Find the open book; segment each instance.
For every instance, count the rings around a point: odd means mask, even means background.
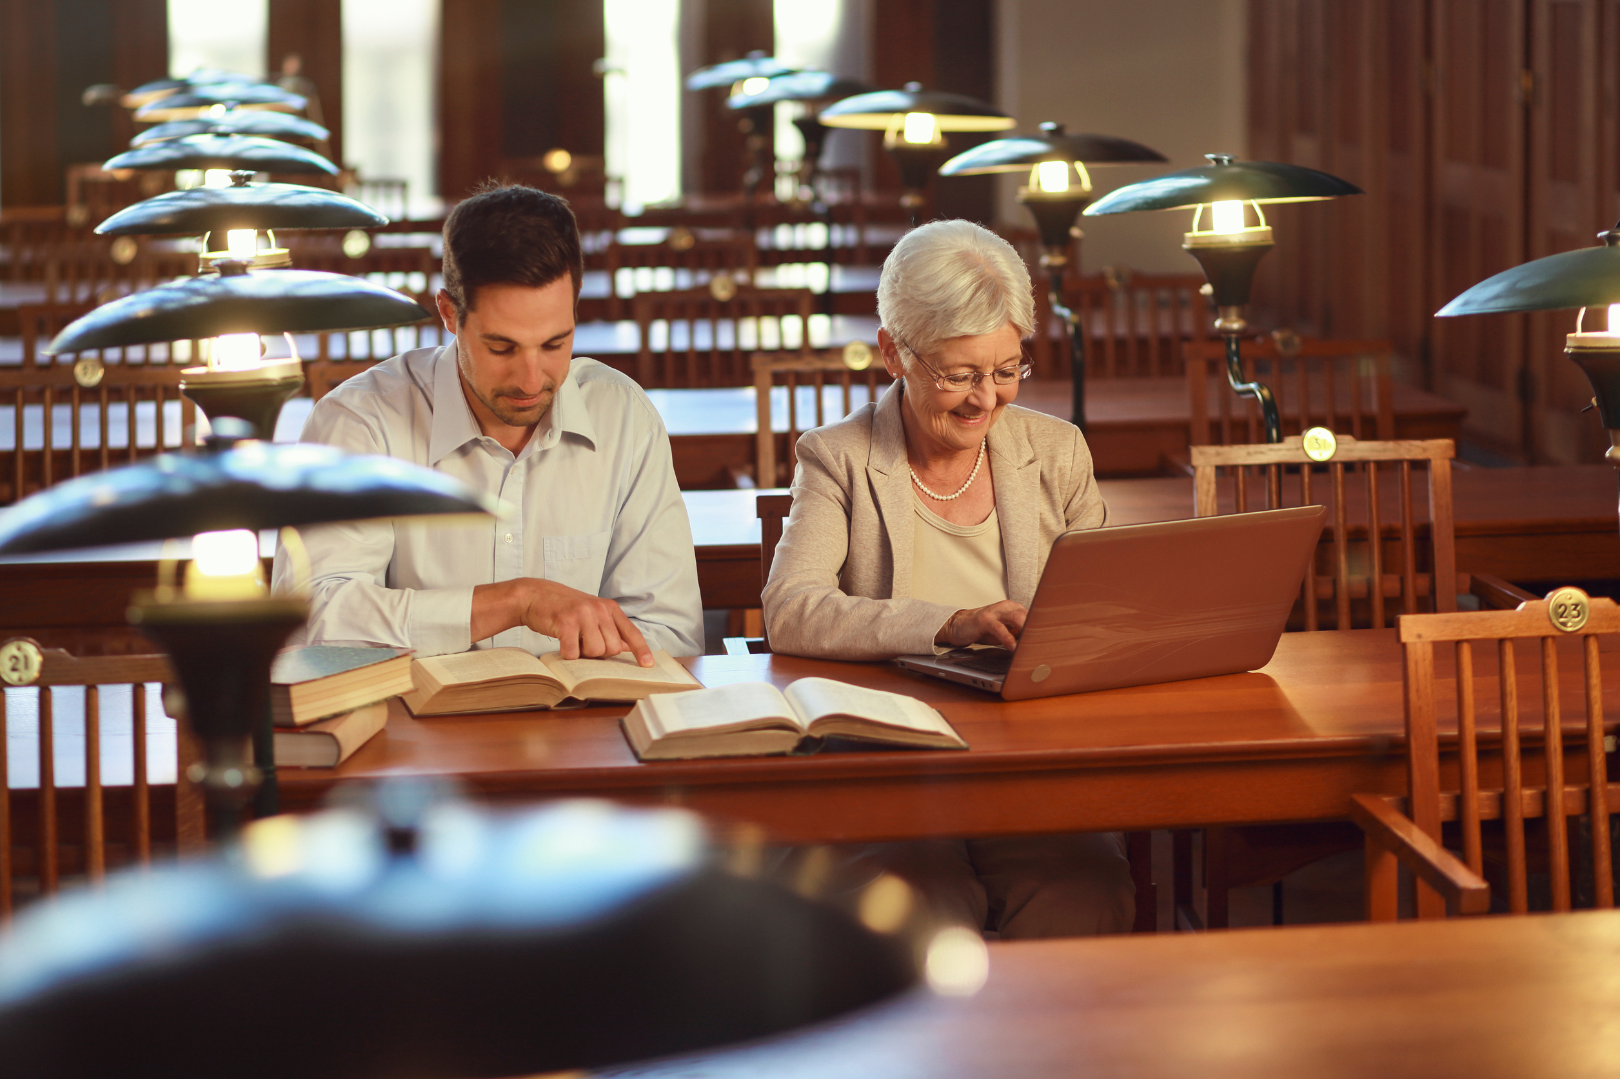
[[[641,700],[622,721],[626,736],[640,759],[651,760],[815,752],[829,737],[910,748],[969,748],[937,710],[912,697],[857,686],[829,679],[812,677],[797,680],[782,691],[765,682],[735,684],[683,694],[657,694]]]
[[[549,708],[559,704],[592,701],[633,701],[653,694],[701,688],[701,684],[664,650],[655,650],[652,668],[641,668],[629,652],[606,658],[565,660],[556,652],[537,658],[522,648],[504,647],[416,659],[411,666],[414,689],[402,697],[411,712],[417,716]]]

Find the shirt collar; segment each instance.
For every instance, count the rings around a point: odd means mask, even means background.
[[[482,438],[482,433],[462,388],[455,343],[451,342],[442,347],[435,362],[433,418],[427,464],[434,466],[469,442]],[[563,431],[584,439],[595,450],[597,437],[580,396],[580,390],[571,365],[569,373],[559,387],[550,410],[522,453],[548,449],[556,444]]]

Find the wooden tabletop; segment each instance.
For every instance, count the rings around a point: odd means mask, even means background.
[[[721,819],[753,821],[784,840],[828,842],[1343,818],[1351,794],[1405,790],[1400,654],[1392,630],[1284,634],[1271,663],[1257,672],[1009,703],[982,692],[909,673],[889,664],[846,664],[779,655],[697,657],[684,661],[706,686],[765,679],[779,686],[815,674],[915,696],[937,707],[973,749],[964,752],[900,751],[638,763],[620,731],[624,705],[576,710],[417,719],[396,702],[386,731],[336,770],[286,770],[280,777],[284,806],[309,807],[339,780],[400,775],[451,776],[487,797],[587,796],[684,805]],[[1565,714],[1575,731],[1582,722],[1580,666],[1573,655],[1565,667]],[[1539,699],[1523,703],[1526,728],[1539,727]],[[1620,715],[1620,684],[1608,689],[1608,716]],[[1481,742],[1490,743],[1490,706],[1483,706]],[[1439,657],[1438,679],[1448,678],[1447,659]],[[1492,658],[1481,657],[1475,667],[1487,674]]]
[[[943,997],[920,990],[844,1018],[767,1041],[614,1070],[610,1075],[718,1077],[1237,1076],[1611,1076],[1620,1071],[1620,1043],[1613,1034],[1620,952],[1620,911],[1410,923],[1320,926],[1175,935],[991,943],[988,982],[973,997]]]

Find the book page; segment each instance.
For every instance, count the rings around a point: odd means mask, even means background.
[[[784,693],[808,727],[817,720],[828,716],[845,715],[897,728],[934,733],[956,741],[960,738],[936,710],[915,698],[818,677],[809,677],[794,681]]]
[[[649,718],[650,733],[656,740],[665,736],[740,730],[775,719],[802,731],[803,724],[783,694],[766,682],[736,684],[698,691],[650,695],[643,703]]]
[[[414,662],[423,666],[441,686],[525,677],[555,678],[542,663],[524,649],[513,647],[503,647],[421,658]]]
[[[636,661],[633,653],[625,652],[611,657],[564,660],[558,652],[547,654],[539,659],[571,694],[582,684],[599,680],[638,683],[669,683],[699,687],[700,683],[665,650],[653,650],[654,667],[643,668]]]

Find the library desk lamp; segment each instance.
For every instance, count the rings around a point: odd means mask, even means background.
[[[223,415],[247,420],[257,438],[271,440],[282,404],[303,385],[303,373],[292,335],[300,333],[364,330],[414,323],[432,317],[428,311],[404,295],[353,276],[291,269],[250,271],[245,262],[227,259],[215,263],[215,272],[165,284],[116,299],[93,310],[66,326],[45,351],[53,355],[186,340],[205,340],[205,366],[183,369],[181,390],[213,421]],[[283,333],[294,353],[290,359],[264,362],[261,334]]]
[[[872,87],[858,80],[837,76],[824,71],[804,70],[776,76],[765,81],[764,86],[733,94],[726,100],[727,107],[734,110],[744,110],[788,102],[803,104],[810,107],[806,114],[793,118],[792,122],[803,138],[804,150],[799,176],[801,192],[807,188],[812,190],[829,129],[815,116],[814,103],[833,101],[872,91]]]
[[[229,172],[229,186],[192,188],[164,193],[120,210],[95,228],[97,236],[195,236],[201,238],[200,267],[205,270],[220,259],[236,259],[256,269],[291,266],[291,254],[276,242],[275,230],[370,229],[388,224],[388,218],[357,200],[323,188],[280,183],[251,183],[254,174],[246,169]],[[218,238],[226,241],[222,248],[217,245]]]
[[[290,113],[303,111],[308,103],[306,98],[271,84],[252,81],[233,81],[213,83],[191,83],[139,106],[134,110],[133,119],[138,122],[149,123],[193,119],[206,115],[218,105],[236,109],[277,111]]]
[[[1484,314],[1579,309],[1574,332],[1566,335],[1566,355],[1586,374],[1593,391],[1593,403],[1612,443],[1604,458],[1620,470],[1620,222],[1614,228],[1596,235],[1601,245],[1551,255],[1505,270],[1465,290],[1436,313],[1438,317]],[[1590,308],[1605,308],[1604,329],[1586,329],[1584,325]]]
[[[1269,442],[1281,442],[1280,417],[1270,388],[1262,383],[1244,381],[1239,344],[1247,325],[1244,315],[1257,265],[1273,245],[1272,232],[1261,209],[1262,204],[1315,201],[1362,193],[1360,188],[1336,176],[1297,165],[1255,161],[1238,162],[1232,155],[1208,154],[1210,164],[1116,188],[1083,210],[1086,216],[1153,210],[1195,209],[1192,230],[1184,235],[1184,248],[1203,268],[1218,315],[1214,328],[1225,340],[1228,379],[1235,393],[1259,401]],[[1207,228],[1199,229],[1207,210],[1209,217]]]
[[[900,169],[903,189],[902,204],[911,211],[912,225],[917,225],[927,197],[925,193],[932,174],[949,155],[946,132],[986,132],[1006,130],[1016,125],[1016,120],[989,103],[959,94],[924,90],[920,83],[910,82],[901,90],[879,90],[839,100],[821,111],[817,119],[828,127],[884,131],[884,147],[892,153]]]
[[[798,70],[758,50],[753,50],[741,59],[727,61],[697,70],[687,77],[685,86],[690,92],[728,87],[728,98],[757,93],[765,88],[771,79]],[[774,109],[762,104],[742,109],[737,123],[749,154],[750,164],[742,179],[743,194],[752,197],[768,176],[774,176]]]
[[[107,160],[103,165],[105,172],[126,169],[274,172],[281,173],[323,173],[335,176],[339,170],[331,161],[314,151],[277,139],[247,135],[205,133],[177,137],[127,150]]]
[[[330,133],[326,127],[305,118],[281,112],[257,111],[233,109],[220,105],[199,118],[164,122],[136,134],[129,145],[133,148],[184,136],[205,134],[261,136],[285,140],[296,138],[319,142],[329,139]]]
[[[195,85],[242,84],[252,84],[260,81],[251,76],[241,73],[209,68],[199,68],[186,77],[153,80],[122,93],[119,103],[132,110]]]
[[[1069,134],[1061,123],[1044,122],[1039,125],[1040,135],[1011,136],[986,142],[948,160],[938,169],[941,176],[1028,172],[1029,184],[1019,189],[1018,198],[1035,219],[1042,247],[1041,264],[1049,273],[1049,299],[1053,312],[1065,320],[1070,343],[1074,423],[1083,430],[1085,426],[1085,343],[1078,315],[1064,304],[1063,282],[1072,240],[1082,238],[1075,219],[1091,201],[1092,183],[1087,167],[1142,164],[1167,160],[1162,154],[1131,140],[1094,134]]]

